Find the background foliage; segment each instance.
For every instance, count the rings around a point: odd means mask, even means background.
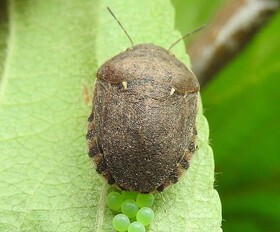
[[[202,92],[202,98],[204,105],[204,110],[210,126],[210,139],[215,155],[216,173],[216,183],[221,199],[223,207],[223,229],[228,232],[241,231],[253,232],[270,231],[280,231],[280,225],[279,221],[280,215],[280,187],[279,152],[280,148],[279,137],[280,125],[279,121],[280,115],[279,103],[280,99],[280,45],[279,41],[280,16],[278,12],[272,19],[265,28],[263,28],[239,56],[215,77]],[[224,1],[219,0],[211,1],[185,1],[173,0],[176,10],[176,26],[184,33],[209,20],[215,11]]]

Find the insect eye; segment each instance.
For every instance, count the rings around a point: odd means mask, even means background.
[[[172,87],[169,95],[172,96],[176,91],[176,89]]]
[[[194,74],[190,70],[186,68],[184,74],[185,75],[178,75],[174,76],[171,82],[172,85],[174,89],[175,89],[179,92],[184,94],[190,92],[195,92],[199,91],[199,84]]]
[[[181,96],[185,96],[185,93],[180,92],[176,89],[173,87],[172,86],[169,93],[169,97]]]
[[[122,84],[123,89],[126,90],[128,87],[128,83],[125,81],[123,81]]]

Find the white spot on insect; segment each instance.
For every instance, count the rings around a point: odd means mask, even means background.
[[[124,88],[125,91],[127,88],[127,82],[125,81],[123,81],[122,84]]]
[[[175,90],[175,88],[171,88],[170,95],[170,96],[174,94]]]

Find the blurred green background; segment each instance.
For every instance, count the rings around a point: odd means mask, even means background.
[[[202,91],[202,97],[205,113],[210,125],[210,140],[215,156],[216,188],[220,194],[223,210],[223,230],[227,232],[243,231],[250,232],[268,231],[273,232],[280,231],[280,185],[279,152],[280,148],[279,137],[280,125],[279,121],[280,112],[279,108],[280,94],[280,14],[278,13],[271,20],[254,38],[240,54],[208,83]],[[176,26],[183,34],[209,21],[216,11],[225,1],[220,0],[206,1],[188,1],[172,0],[176,10]]]

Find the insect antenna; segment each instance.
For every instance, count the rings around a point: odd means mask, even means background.
[[[134,46],[133,42],[131,38],[120,22],[116,17],[109,7],[107,7],[107,8],[110,13],[114,18],[125,33],[130,41],[131,45]]]
[[[204,25],[203,25],[188,33],[174,42],[169,48],[168,51],[169,51],[178,43],[182,40],[183,40],[188,37],[192,34],[199,31],[207,26],[205,23]]]

